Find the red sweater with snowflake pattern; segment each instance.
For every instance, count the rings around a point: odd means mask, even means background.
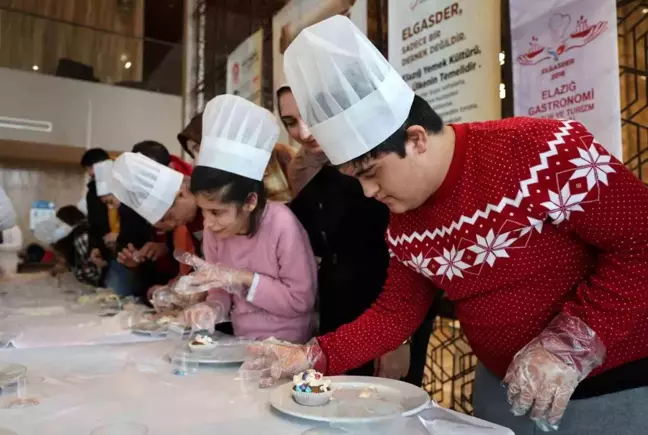
[[[457,316],[477,358],[493,372],[502,378],[515,353],[546,328],[551,320],[561,312],[580,318],[596,332],[607,348],[606,361],[593,375],[627,363],[648,357],[648,189],[602,147],[580,122],[513,118],[500,121],[454,125],[456,144],[451,167],[440,189],[418,209],[391,217],[387,238],[391,259],[384,291],[374,305],[354,322],[317,339],[327,358],[327,372],[334,375],[358,366],[397,347],[420,325],[431,303],[433,286],[443,289],[455,305]]]

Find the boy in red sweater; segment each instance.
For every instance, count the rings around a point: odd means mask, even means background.
[[[648,190],[578,122],[516,118],[492,122],[445,125],[426,101],[415,95],[364,36],[344,17],[334,17],[303,31],[285,53],[285,72],[306,122],[331,161],[360,182],[366,195],[387,204],[392,213],[386,236],[391,257],[385,289],[374,306],[354,322],[319,338],[307,346],[265,346],[252,349],[248,365],[271,362],[274,375],[291,374],[313,365],[329,374],[338,374],[398,347],[418,327],[431,303],[433,287],[441,288],[455,304],[457,315],[480,364],[475,382],[474,403],[477,416],[513,429],[517,435],[535,434],[534,422],[541,430],[559,430],[561,434],[645,433],[648,388]],[[502,379],[508,389],[498,388]]]

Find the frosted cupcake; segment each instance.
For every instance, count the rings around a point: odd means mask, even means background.
[[[326,404],[331,400],[332,396],[331,381],[324,379],[323,375],[315,370],[310,369],[293,377],[293,397],[296,402],[305,406],[321,406]]]
[[[189,343],[189,347],[191,351],[196,352],[213,350],[216,346],[212,338],[206,335],[198,335]]]

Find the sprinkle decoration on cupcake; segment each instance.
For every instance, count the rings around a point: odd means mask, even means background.
[[[325,379],[323,375],[315,370],[310,369],[293,377],[293,398],[298,403],[307,406],[319,406],[324,405],[329,402],[332,396],[331,381]]]

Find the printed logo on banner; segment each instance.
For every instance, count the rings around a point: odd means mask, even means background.
[[[572,27],[572,15],[559,13],[553,15],[549,22],[550,37],[544,42],[534,35],[529,43],[530,46],[527,52],[517,57],[517,61],[520,65],[527,66],[535,65],[547,60],[558,62],[563,54],[571,50],[583,47],[587,45],[606,31],[608,26],[608,21],[601,21],[596,24],[589,25],[587,18],[582,14]]]

